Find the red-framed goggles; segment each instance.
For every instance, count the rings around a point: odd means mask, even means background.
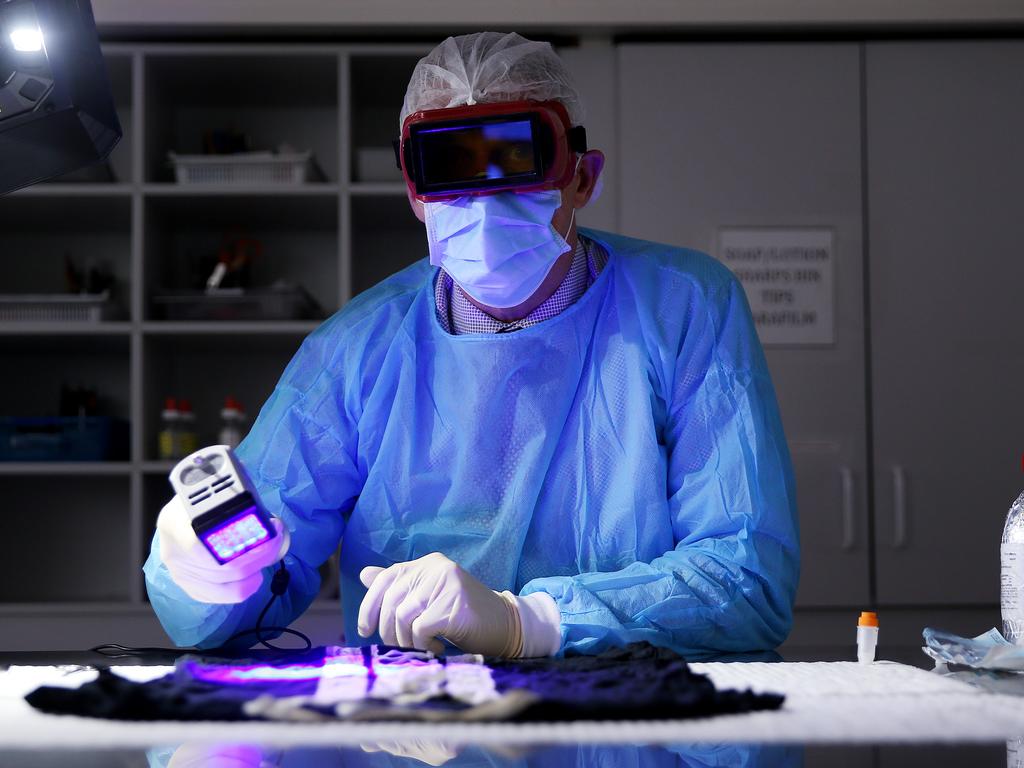
[[[571,126],[565,106],[556,101],[518,101],[422,111],[409,115],[404,122],[401,138],[394,141],[396,160],[413,197],[425,202],[444,200],[464,195],[485,195],[507,190],[524,191],[562,188],[570,183],[575,172],[575,152],[587,152],[585,128]]]

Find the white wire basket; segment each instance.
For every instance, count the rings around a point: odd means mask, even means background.
[[[312,152],[288,154],[274,154],[265,152],[230,155],[181,155],[169,151],[169,160],[174,169],[177,183],[184,185],[199,185],[203,184],[226,185],[301,184],[311,181],[313,174]]]
[[[101,322],[112,318],[113,307],[108,290],[98,294],[84,294],[0,295],[0,322]]]

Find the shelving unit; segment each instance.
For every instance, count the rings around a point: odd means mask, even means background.
[[[53,182],[0,198],[0,222],[6,259],[29,255],[3,272],[0,293],[60,292],[65,253],[81,268],[105,263],[115,278],[116,320],[96,324],[0,323],[0,355],[18,375],[7,380],[0,415],[54,414],[61,380],[95,386],[103,397],[104,413],[130,422],[130,452],[124,461],[77,463],[0,463],[0,486],[12,514],[0,544],[0,618],[20,629],[0,642],[25,648],[36,624],[40,634],[60,626],[66,648],[112,639],[97,615],[115,616],[136,642],[162,640],[146,598],[141,573],[158,511],[170,494],[166,476],[174,462],[157,460],[159,411],[165,396],[188,397],[197,411],[201,443],[215,442],[222,399],[230,393],[242,400],[252,421],[300,343],[322,321],[188,322],[163,320],[150,299],[157,290],[184,286],[228,234],[262,241],[263,256],[251,266],[254,285],[267,285],[280,278],[304,286],[328,317],[354,295],[426,253],[424,231],[409,209],[399,172],[359,179],[361,149],[389,150],[410,72],[427,47],[412,45],[274,45],[114,44],[103,47],[125,136],[111,157],[112,183]],[[174,183],[166,152],[199,153],[204,129],[242,130],[259,149],[283,144],[314,152],[320,179],[296,186],[181,186]],[[311,614],[337,618],[337,581],[327,567],[324,592]]]

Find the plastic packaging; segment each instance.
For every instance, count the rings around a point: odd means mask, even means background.
[[[874,662],[879,630],[877,615],[872,612],[862,612],[858,621],[857,634],[857,654],[859,663],[868,664]]]
[[[1022,493],[1011,506],[1003,530],[1000,549],[1001,566],[1000,583],[1000,597],[1003,627],[1003,637],[1011,643],[1024,645],[1024,493]]]
[[[172,397],[165,398],[164,407],[161,413],[161,429],[158,435],[158,455],[160,459],[171,459],[178,456],[178,447],[179,441],[178,436],[180,429],[180,416],[176,399]]]
[[[1024,671],[1024,646],[1010,644],[995,627],[983,634],[973,638],[967,638],[932,628],[924,628],[923,635],[925,645],[922,649],[926,654],[938,662],[964,665],[982,669],[1010,671]]]
[[[229,395],[226,399],[224,407],[221,411],[221,417],[223,422],[218,441],[221,445],[227,445],[233,448],[237,447],[244,436],[242,428],[246,417],[241,405],[233,396]]]

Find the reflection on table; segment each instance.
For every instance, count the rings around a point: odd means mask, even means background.
[[[185,743],[176,747],[153,748],[146,753],[151,768],[203,768],[210,765],[225,768],[363,768],[390,768],[445,765],[454,768],[660,768],[726,766],[757,768],[797,768],[803,765],[803,747],[787,745],[574,745],[537,748],[466,747],[422,740],[408,740],[400,742],[380,742],[364,744],[360,749],[346,747],[277,749],[248,744]]]

